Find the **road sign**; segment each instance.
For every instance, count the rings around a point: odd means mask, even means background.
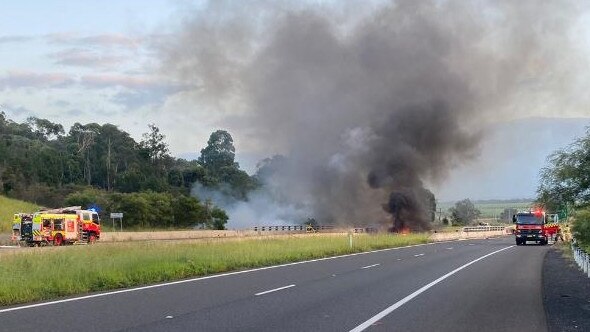
[[[123,213],[111,213],[110,216],[110,218],[116,219],[114,218],[120,219],[118,218],[123,218]]]

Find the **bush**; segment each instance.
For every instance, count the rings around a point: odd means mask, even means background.
[[[575,222],[572,228],[572,232],[579,245],[587,250],[590,250],[590,209],[585,209],[577,212],[575,218]]]

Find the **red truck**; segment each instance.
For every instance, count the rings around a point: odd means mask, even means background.
[[[529,212],[519,212],[513,216],[513,222],[517,225],[514,232],[516,241],[516,245],[526,245],[527,241],[533,241],[542,245],[546,245],[548,242],[548,238],[552,230],[551,227],[547,223],[547,218],[545,212],[541,210],[537,210]]]

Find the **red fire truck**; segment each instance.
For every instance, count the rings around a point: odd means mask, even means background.
[[[554,220],[550,220],[545,212],[539,209],[528,212],[519,212],[513,216],[513,222],[517,225],[514,232],[517,245],[526,245],[527,241],[533,241],[542,245],[546,245],[548,243],[548,239],[553,236],[558,232],[558,225]],[[553,221],[550,223],[547,221]]]

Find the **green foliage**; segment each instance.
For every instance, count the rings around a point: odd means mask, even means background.
[[[226,131],[222,130],[217,130],[211,134],[206,147],[201,150],[201,155],[198,161],[211,173],[218,176],[220,175],[218,172],[227,167],[232,168],[238,167],[234,160],[235,156],[235,149],[232,136]]]
[[[537,201],[542,204],[548,209],[557,211],[569,205],[582,205],[590,202],[590,129],[588,129],[585,136],[578,139],[565,149],[559,150],[550,155],[548,159],[548,166],[544,167],[541,172],[541,183],[537,191],[538,195]]]
[[[217,189],[226,195],[239,200],[247,200],[247,193],[255,189],[259,186],[258,181],[239,168],[239,164],[235,160],[235,149],[232,136],[226,131],[222,130],[217,130],[210,135],[207,147],[201,150],[201,155],[198,160],[202,168],[195,170],[195,175],[200,183],[207,187]]]
[[[471,223],[477,219],[481,214],[481,213],[469,199],[465,199],[456,203],[455,203],[454,207],[450,208],[449,211],[453,225],[467,225]]]
[[[200,225],[204,228],[217,229],[224,229],[228,219],[224,211],[216,207],[210,207],[200,203],[197,198],[183,195],[174,195],[170,193],[147,192],[127,193],[111,193],[93,188],[88,188],[71,194],[66,197],[66,205],[88,207],[92,205],[97,205],[102,208],[101,215],[102,220],[108,220],[111,212],[119,212],[124,213],[124,223],[125,227],[134,229],[149,228],[186,228]],[[211,209],[211,213],[206,212]]]
[[[246,200],[248,193],[258,187],[258,182],[241,169],[235,159],[235,150],[232,137],[227,131],[219,130],[212,133],[207,146],[202,150],[199,160],[189,161],[170,157],[165,137],[154,124],[150,124],[141,142],[137,143],[128,133],[111,124],[85,124],[75,123],[66,135],[62,125],[53,123],[46,119],[30,118],[24,123],[17,123],[0,114],[0,193],[12,197],[34,202],[49,207],[97,204],[105,211],[127,212],[125,222],[134,227],[186,227],[200,223],[208,228],[223,229],[228,218],[224,211],[213,207],[208,209],[195,198],[185,197],[197,181],[210,189],[217,190],[238,200]]]
[[[225,225],[228,221],[228,217],[225,211],[216,207],[212,210],[211,214],[211,218],[208,220],[209,228],[217,230],[221,230],[225,229]]]
[[[148,133],[143,133],[143,139],[140,143],[141,147],[147,150],[149,156],[153,163],[163,159],[168,156],[169,149],[167,144],[164,140],[166,135],[161,134],[159,128],[153,124],[149,124],[148,126],[150,130]]]
[[[587,250],[590,250],[590,209],[584,209],[576,212],[575,218],[575,222],[572,228],[572,232],[575,238],[579,245]]]

